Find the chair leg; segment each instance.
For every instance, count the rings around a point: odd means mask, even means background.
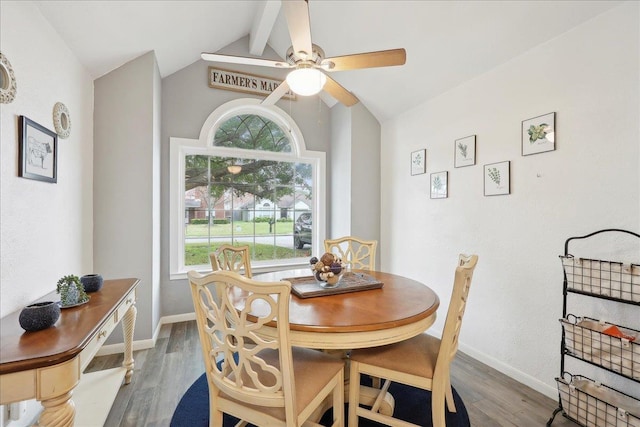
[[[457,412],[456,409],[452,391],[452,388],[449,380],[446,387],[446,397],[447,407],[449,411],[449,412],[453,413]]]
[[[360,374],[358,368],[358,362],[350,361],[349,388],[349,406],[348,423],[348,427],[358,427],[358,422],[357,409],[359,405]]]
[[[440,390],[434,389],[432,392],[432,415],[433,427],[446,427],[445,412],[445,396],[446,392],[444,390]]]
[[[337,379],[333,393],[333,426],[344,427],[344,375],[344,371],[341,371]]]
[[[212,427],[222,427],[223,425],[223,414],[221,411],[214,409],[212,404],[212,406],[210,410],[210,419],[209,426]],[[212,403],[211,401],[210,404]]]

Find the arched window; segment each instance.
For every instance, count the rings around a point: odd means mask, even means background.
[[[208,254],[223,244],[250,245],[253,271],[259,271],[274,266],[306,264],[311,254],[320,250],[319,245],[324,237],[324,227],[320,224],[314,224],[312,218],[323,218],[324,194],[320,177],[324,175],[324,153],[307,152],[300,131],[290,117],[276,107],[241,103],[237,100],[220,107],[205,121],[199,141],[171,138],[171,165],[178,176],[172,180],[172,206],[181,205],[180,216],[174,215],[172,237],[172,276],[189,270],[210,268]]]

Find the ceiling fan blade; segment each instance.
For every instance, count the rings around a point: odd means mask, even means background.
[[[327,92],[337,100],[347,107],[353,106],[359,102],[358,98],[350,92],[328,75],[326,82],[323,88],[323,90]]]
[[[312,45],[311,38],[310,21],[308,4],[306,0],[287,0],[281,2],[285,15],[289,32],[292,42],[294,53],[302,59],[312,58]]]
[[[283,96],[289,91],[289,85],[285,79],[275,90],[273,90],[271,94],[260,103],[263,105],[273,105]]]
[[[323,60],[321,66],[328,71],[338,71],[389,66],[404,65],[406,61],[406,52],[404,48],[395,49],[356,54],[327,58]]]
[[[289,68],[292,66],[285,62],[265,59],[222,54],[208,53],[207,52],[201,54],[202,59],[208,61],[220,62],[247,65],[252,65],[273,67],[280,68]]]

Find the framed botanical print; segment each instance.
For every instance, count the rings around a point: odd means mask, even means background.
[[[455,140],[454,149],[455,150],[454,165],[456,168],[475,165],[476,161],[475,159],[476,157],[476,135],[471,135],[469,136]]]
[[[430,197],[433,199],[444,198],[448,197],[448,171],[441,171],[443,172],[432,173],[430,176]]]
[[[556,137],[555,128],[555,111],[547,114],[522,121],[522,155],[525,156],[555,150]]]
[[[421,149],[411,153],[411,175],[415,175],[422,174],[426,173],[426,149]]]
[[[510,161],[497,162],[499,163],[488,164],[484,166],[484,196],[503,195],[510,194]]]
[[[56,133],[33,121],[24,116],[19,116],[19,176],[21,177],[53,183],[57,183],[57,170],[58,138]]]

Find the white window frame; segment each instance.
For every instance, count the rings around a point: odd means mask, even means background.
[[[210,265],[186,266],[184,262],[184,254],[185,238],[184,234],[185,190],[185,159],[187,155],[209,155],[225,157],[243,157],[293,162],[299,161],[311,164],[313,169],[313,182],[312,211],[314,218],[312,226],[313,240],[312,253],[319,254],[324,251],[323,243],[326,235],[325,225],[326,211],[326,153],[306,150],[303,134],[291,117],[281,109],[273,105],[262,105],[258,99],[241,98],[225,103],[212,112],[202,126],[199,139],[190,139],[170,136],[170,280],[185,279],[188,270],[210,271]],[[252,114],[262,116],[272,121],[288,132],[292,152],[284,153],[213,146],[215,133],[220,125],[232,117],[244,114]],[[286,260],[276,260],[251,268],[256,273],[308,266],[308,259],[295,258]]]

